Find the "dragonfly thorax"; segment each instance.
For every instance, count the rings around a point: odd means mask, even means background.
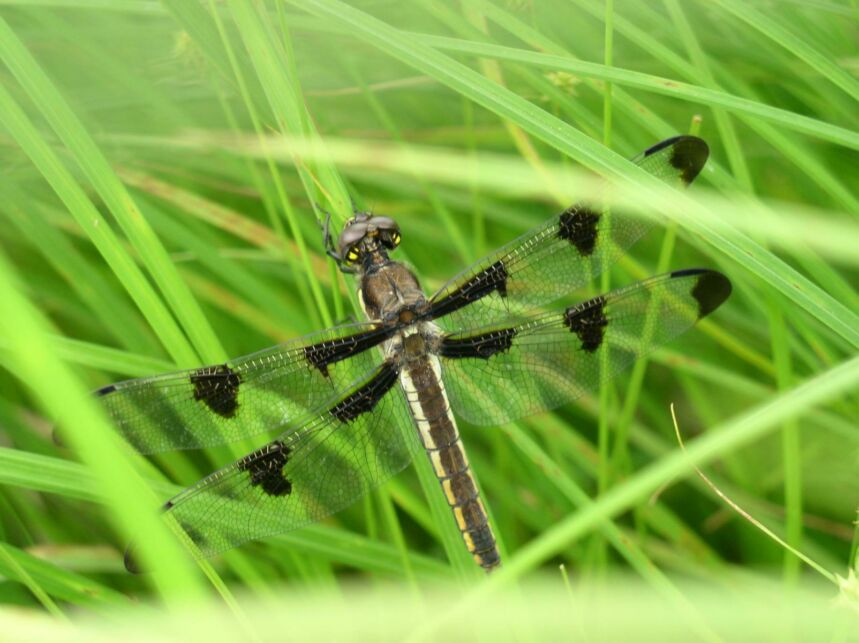
[[[370,270],[363,270],[360,279],[360,290],[362,305],[368,318],[392,324],[410,324],[426,311],[427,301],[418,281],[412,271],[401,263],[387,260],[384,264],[372,266]]]

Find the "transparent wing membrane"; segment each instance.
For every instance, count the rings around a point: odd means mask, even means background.
[[[731,294],[730,282],[718,272],[707,270],[685,270],[659,276],[587,301],[559,312],[539,314],[511,326],[491,325],[445,336],[441,346],[444,379],[454,411],[469,422],[481,425],[496,425],[559,406],[584,394],[596,391],[600,385],[658,346],[672,340],[719,306]]]
[[[642,218],[622,216],[621,212],[613,210],[608,231],[604,227],[600,208],[584,203],[577,203],[562,213],[477,262],[445,285],[431,299],[430,315],[446,329],[453,331],[503,320],[511,315],[516,316],[547,304],[588,283],[650,229],[652,223]],[[632,160],[642,168],[663,181],[686,185],[696,178],[710,153],[705,142],[695,137],[680,136],[659,143]]]
[[[649,222],[613,211],[608,226],[598,205],[579,203],[473,265],[443,287],[424,307],[420,295],[411,308],[391,278],[391,263],[374,266],[385,300],[402,303],[385,312],[386,326],[377,322],[339,326],[221,364],[113,384],[96,392],[120,433],[141,453],[208,447],[278,430],[279,437],[207,477],[165,503],[165,513],[183,529],[201,557],[208,557],[249,541],[299,528],[344,508],[404,468],[421,446],[400,381],[400,370],[437,351],[452,409],[472,424],[495,425],[552,408],[591,391],[649,351],[673,339],[722,304],[732,289],[724,275],[710,270],[684,270],[662,275],[552,313],[533,312],[588,282],[649,230]],[[696,137],[682,136],[658,143],[633,161],[662,180],[688,185],[701,170],[709,154],[706,144]],[[432,405],[444,399],[434,379],[406,376],[418,400],[422,392]],[[137,570],[133,546],[126,557],[127,568]],[[447,332],[441,335],[436,325],[418,323],[435,319]],[[373,226],[372,217],[362,214],[359,223]]]
[[[408,407],[397,384],[398,373],[395,366],[385,363],[370,375],[357,382],[329,401],[323,411],[291,426],[276,439],[198,482],[166,503],[165,510],[175,520],[197,547],[199,557],[209,557],[248,541],[285,532],[317,521],[350,505],[366,493],[403,469],[419,448],[417,436],[402,429],[411,422]],[[135,552],[130,548],[126,566],[136,572]],[[404,436],[413,435],[413,440],[404,440]]]
[[[358,324],[338,327],[306,336],[272,348],[218,365],[122,382],[105,387],[97,393],[120,433],[141,453],[206,447],[234,441],[273,430],[316,409],[344,385],[369,372],[381,361],[381,354],[369,349],[388,338],[390,331],[372,324]]]

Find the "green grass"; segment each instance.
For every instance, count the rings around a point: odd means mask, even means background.
[[[851,613],[825,601],[839,593],[855,607],[859,590],[848,579],[857,566],[859,486],[859,292],[859,126],[859,6],[854,2],[628,2],[476,0],[363,1],[0,0],[0,302],[0,603],[43,613],[25,624],[0,607],[5,631],[61,634],[68,620],[118,633],[141,622],[176,636],[190,614],[221,638],[265,637],[285,626],[334,636],[360,613],[388,613],[390,639],[406,626],[415,638],[440,636],[476,615],[471,627],[539,640],[577,625],[593,638],[617,638],[618,624],[664,637],[679,630],[711,641],[760,630],[781,641],[791,622],[845,641]],[[486,580],[467,554],[425,458],[353,507],[319,525],[243,547],[205,565],[194,565],[152,510],[158,502],[244,451],[246,444],[144,460],[127,452],[86,390],[120,379],[224,360],[356,315],[355,289],[324,256],[319,225],[328,210],[339,228],[354,205],[398,218],[404,234],[399,256],[412,264],[430,292],[464,265],[601,187],[590,171],[616,183],[614,208],[658,219],[658,227],[593,288],[614,287],[673,268],[711,265],[731,276],[735,294],[711,319],[638,365],[592,398],[500,428],[460,427],[500,543],[506,565]],[[665,190],[625,159],[663,138],[693,129],[712,145],[709,167],[687,193]],[[133,534],[146,557],[172,561],[163,572],[133,578],[122,570],[122,549]],[[784,601],[795,619],[751,608],[746,619],[723,617],[735,605]],[[693,467],[785,543],[770,538],[718,498]],[[646,618],[649,595],[672,615],[661,622]],[[688,449],[679,451],[668,408],[673,402]],[[53,445],[49,427],[57,421],[72,449]],[[532,631],[551,608],[558,617],[542,635]],[[268,619],[257,601],[270,606],[282,621]],[[439,584],[459,600],[438,596]]]

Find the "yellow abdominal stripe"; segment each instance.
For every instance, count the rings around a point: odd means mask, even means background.
[[[469,527],[466,522],[462,510],[462,506],[455,506],[453,510],[456,521],[460,531],[465,532]],[[477,504],[482,514],[485,515],[485,510],[481,500],[478,497],[465,504],[469,504],[473,502]]]
[[[430,451],[430,457],[434,470],[436,474],[439,478],[446,478],[446,472],[441,462],[440,457],[438,451]]]
[[[474,548],[474,543],[472,538],[470,532],[466,531],[463,534],[463,538],[469,552],[473,552],[475,547]]]
[[[460,507],[454,507],[454,515],[459,529],[464,533],[467,529],[467,525],[466,523]]]
[[[443,479],[442,482],[442,487],[448,502],[448,504],[452,506],[456,504],[456,499],[453,492],[451,483],[449,479]]]

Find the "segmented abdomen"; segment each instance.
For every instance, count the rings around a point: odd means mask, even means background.
[[[401,380],[423,445],[427,452],[466,545],[476,562],[488,572],[501,565],[494,536],[476,486],[448,401],[440,375],[440,365],[436,356],[428,355],[404,366],[401,372]]]

